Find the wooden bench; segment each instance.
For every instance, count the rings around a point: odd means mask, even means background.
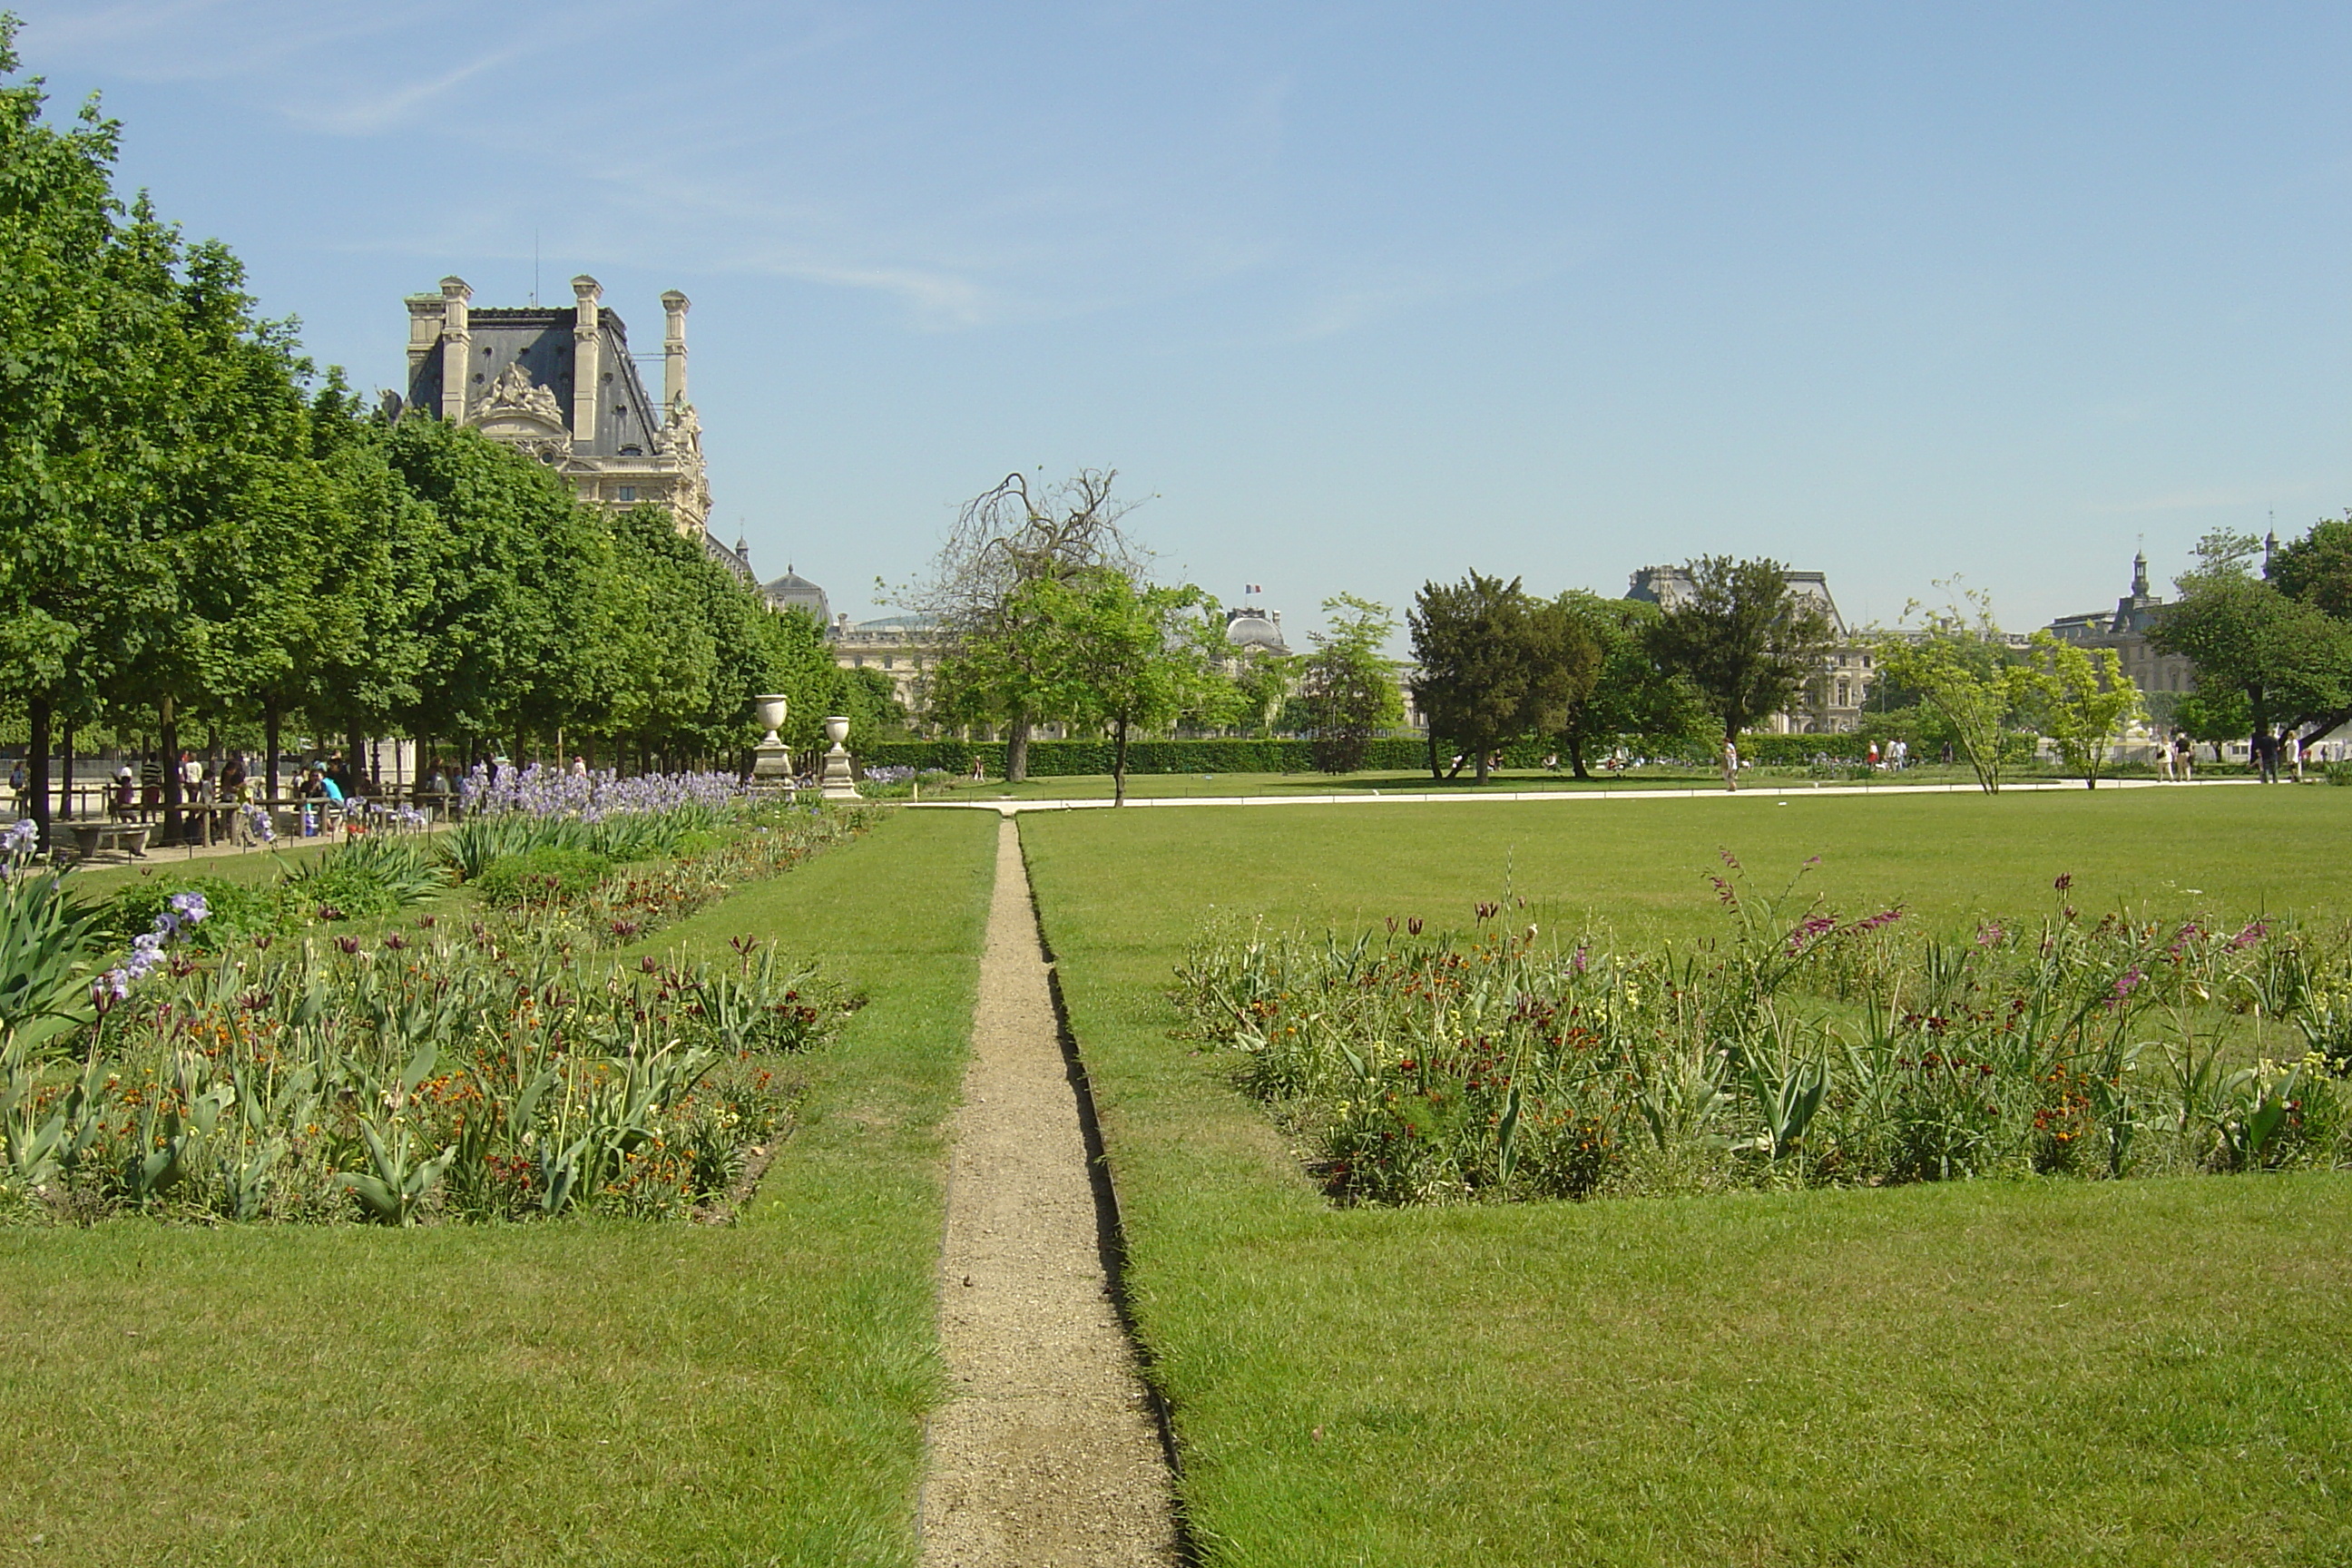
[[[72,827],[81,858],[88,859],[108,850],[120,849],[135,858],[144,858],[147,840],[152,830],[150,825],[114,823],[75,823]]]

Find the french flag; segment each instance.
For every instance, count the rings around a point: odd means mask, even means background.
[[[1245,584],[1244,589],[1244,595],[1255,595],[1265,592],[1262,584]]]

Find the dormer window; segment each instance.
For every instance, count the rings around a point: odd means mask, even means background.
[[[644,453],[641,447],[634,445],[630,445],[620,447],[619,455],[629,457],[642,457]]]

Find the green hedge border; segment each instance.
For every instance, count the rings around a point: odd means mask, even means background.
[[[1129,745],[1129,772],[1138,774],[1307,773],[1315,771],[1310,742],[1295,739],[1218,739],[1136,741]],[[964,775],[977,755],[992,777],[1003,777],[1006,754],[1005,743],[944,740],[872,742],[859,751],[857,761],[864,767],[903,766]],[[1759,766],[1804,766],[1822,755],[1839,761],[1861,761],[1868,740],[1853,734],[1789,735],[1756,734],[1741,738],[1741,755]],[[1033,778],[1108,774],[1111,770],[1114,745],[1104,740],[1038,740],[1029,745],[1029,772]],[[1370,741],[1363,767],[1368,771],[1427,771],[1428,742],[1419,736],[1388,736]],[[1504,749],[1504,766],[1533,769],[1559,746],[1538,737],[1515,742]]]

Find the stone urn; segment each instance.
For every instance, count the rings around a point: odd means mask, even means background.
[[[755,783],[781,784],[793,776],[791,753],[780,738],[779,730],[788,711],[788,700],[783,694],[767,694],[755,697],[755,719],[765,731],[764,737],[755,748],[752,775]]]
[[[760,744],[761,749],[782,747],[779,731],[788,713],[788,698],[782,694],[767,694],[755,697],[755,720],[764,731],[764,736]]]
[[[831,716],[824,719],[824,730],[835,752],[839,752],[843,747],[850,724],[850,720],[845,716]]]

